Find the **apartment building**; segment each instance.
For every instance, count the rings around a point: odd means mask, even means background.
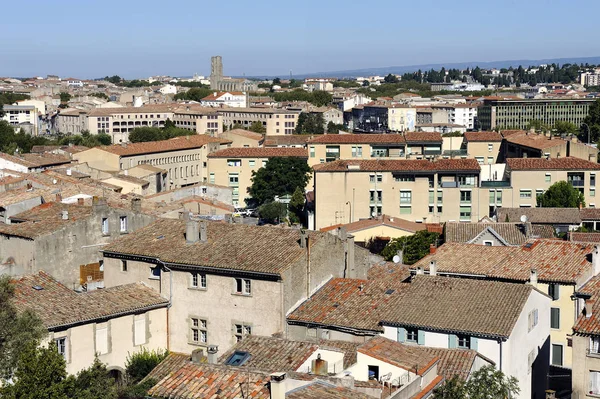
[[[265,139],[263,135],[258,133],[242,129],[234,129],[221,132],[218,137],[225,140],[231,141],[231,147],[237,148],[254,147],[258,147],[263,144]],[[277,137],[286,137],[284,136],[274,136]]]
[[[3,106],[4,114],[3,119],[19,131],[20,130],[32,135],[39,135],[40,124],[38,110],[34,105],[10,105],[6,104]]]
[[[162,141],[133,143],[129,144],[125,143],[93,148],[77,153],[73,158],[80,163],[86,163],[89,167],[112,173],[126,170],[142,164],[147,164],[167,170],[168,189],[186,186],[206,181],[208,177],[207,170],[207,155],[227,146],[230,142],[218,138],[214,138],[207,135],[191,135]]]
[[[70,135],[79,134],[83,131],[88,129],[88,111],[73,108],[60,111],[56,118],[56,128],[59,133]]]
[[[224,125],[230,130],[235,124],[240,125],[247,129],[251,126],[253,122],[261,122],[266,131],[265,135],[275,135],[294,134],[298,120],[299,112],[280,109],[262,108],[233,108],[227,109],[217,109],[218,114],[222,116]]]
[[[493,130],[497,128],[520,129],[528,129],[531,121],[538,120],[549,126],[553,126],[558,121],[567,121],[579,126],[588,114],[590,105],[596,100],[592,99],[564,99],[524,99],[520,100],[508,99],[485,99],[483,104],[478,110],[478,118],[481,130]]]
[[[244,204],[244,199],[251,198],[248,193],[248,189],[252,184],[252,177],[254,172],[266,165],[267,161],[271,158],[280,157],[294,157],[308,160],[308,155],[306,149],[296,148],[258,147],[256,148],[245,147],[247,148],[229,148],[214,152],[208,155],[208,183],[230,187],[234,190],[232,200],[235,205]]]
[[[267,336],[284,331],[286,313],[332,277],[354,276],[365,279],[369,263],[369,251],[354,245],[351,236],[341,239],[327,233],[303,231],[266,226],[254,226],[217,222],[162,219],[103,248],[106,287],[141,281],[147,283],[172,303],[168,314],[170,351],[188,353],[198,349],[205,351],[209,345],[217,345],[219,349],[225,351],[248,335]],[[310,273],[306,272],[310,263]]]
[[[510,134],[505,137],[505,145],[503,149],[503,158],[545,158],[574,157],[589,161],[596,162],[598,150],[592,146],[577,142],[576,138],[572,138],[568,140],[558,137],[554,137],[551,133],[545,134],[539,134],[527,131]]]
[[[416,119],[417,121],[416,109],[405,105],[393,105],[388,107],[388,127],[390,131],[397,132],[414,131],[416,127]]]
[[[384,214],[400,217],[415,222],[466,221],[478,220],[479,215],[474,211],[484,204],[487,215],[487,197],[481,199],[477,192],[480,176],[480,166],[475,159],[440,159],[435,161],[421,160],[363,160],[337,161],[314,166],[315,204],[315,229],[347,222],[351,204],[354,221]]]
[[[216,110],[208,107],[200,107],[187,105],[186,106],[175,109],[173,115],[173,121],[176,127],[193,131],[199,134],[207,134],[211,136],[215,136],[223,132],[223,117],[217,113]]]
[[[201,99],[200,103],[204,106],[209,107],[215,107],[219,108],[223,107],[240,108],[244,108],[248,107],[248,100],[247,93],[243,92],[236,91],[228,92],[216,92],[215,90],[212,94]]]
[[[506,160],[506,169],[505,174],[510,177],[510,184],[511,190],[508,194],[512,195],[512,207],[537,207],[537,196],[541,195],[553,184],[559,181],[566,181],[584,194],[586,206],[594,208],[596,204],[596,174],[600,174],[600,164],[576,158],[567,158],[510,158]]]
[[[365,105],[353,108],[351,124],[349,124],[354,131],[369,133],[383,133],[391,131],[395,132],[414,131],[416,127],[417,116],[416,109],[406,105],[397,104],[399,105]]]
[[[477,116],[477,106],[472,104],[439,104],[441,105],[433,104],[430,108],[444,111],[448,115],[447,123],[456,125],[463,126],[468,130],[472,130],[476,128],[475,123]]]
[[[104,108],[95,108],[90,111],[88,116],[87,129],[92,134],[105,133],[110,135],[113,143],[128,142],[129,133],[135,128],[140,127],[164,127],[165,123],[167,119],[173,120],[173,114],[176,104],[157,104],[140,107]]]
[[[503,138],[498,132],[466,132],[463,136],[463,146],[466,151],[465,155],[469,158],[473,158],[477,160],[480,165],[487,164],[494,164],[499,162],[500,154]],[[459,155],[463,155],[462,151]]]
[[[134,283],[106,289],[82,293],[78,293],[60,283],[47,273],[42,271],[23,276],[14,280],[15,292],[15,306],[20,311],[30,311],[36,314],[49,333],[43,340],[55,343],[58,351],[65,360],[67,373],[74,374],[92,365],[96,356],[104,364],[115,379],[122,381],[128,356],[143,350],[163,350],[168,347],[167,330],[167,307],[170,302],[142,283]]]

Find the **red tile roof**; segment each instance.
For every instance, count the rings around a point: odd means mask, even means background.
[[[492,131],[487,131],[485,132],[465,132],[463,136],[466,142],[502,142],[502,135],[496,132]]]
[[[584,335],[600,335],[600,275],[592,278],[582,287],[578,291],[578,293],[589,295],[591,298],[585,300],[591,302],[592,310],[591,316],[581,315],[580,314],[573,328],[574,333]]]
[[[542,158],[509,158],[506,160],[507,168],[514,171],[543,170],[600,170],[600,164],[578,158],[570,157],[565,157],[563,158],[552,158],[548,159]]]
[[[263,139],[264,136],[262,134],[242,129],[233,129],[222,133],[222,135],[225,134],[232,134],[248,138],[259,141]]]
[[[321,231],[330,231],[340,227],[344,227],[350,233],[367,229],[379,226],[387,226],[403,230],[410,232],[414,232],[422,230],[427,230],[426,224],[413,222],[396,217],[391,217],[387,215],[383,215],[380,217],[360,220],[358,221],[342,225],[329,226],[321,229]]]
[[[229,158],[233,157],[246,158],[262,158],[285,157],[295,157],[308,158],[308,151],[303,148],[275,147],[247,147],[245,148],[228,148],[214,152],[208,155],[209,158]]]
[[[600,243],[600,233],[591,233],[573,232],[569,232],[569,237],[570,241],[583,242],[587,242]]]
[[[27,153],[16,156],[0,152],[0,157],[8,161],[24,166],[28,168],[35,168],[47,166],[59,165],[71,163],[71,159],[67,156],[51,154],[46,153],[42,154]]]
[[[220,144],[230,143],[230,141],[224,140],[201,134],[173,138],[168,140],[149,142],[130,143],[123,145],[116,145],[97,147],[96,148],[107,152],[121,156],[130,156],[143,154],[183,150],[202,147],[210,143],[222,143]]]
[[[377,336],[370,339],[362,345],[358,347],[358,352],[408,371],[415,372],[419,375],[423,375],[434,365],[441,359],[427,351],[422,347],[403,344],[380,336]]]
[[[474,159],[439,159],[433,162],[426,160],[379,160],[373,159],[371,160],[341,160],[315,165],[313,168],[315,172],[335,172],[376,171],[381,172],[385,171],[394,172],[416,172],[429,171],[433,172],[438,171],[467,171],[480,172],[480,164]]]
[[[73,324],[88,323],[108,317],[141,312],[156,308],[168,306],[168,300],[164,299],[155,291],[142,283],[135,283],[83,293],[77,293],[58,282],[45,272],[41,271],[38,273],[21,277],[14,280],[15,290],[14,302],[17,309],[21,311],[30,310],[37,314],[48,329],[61,329]]]
[[[311,383],[289,391],[285,394],[287,399],[373,399],[373,396],[372,396],[353,390],[322,381],[317,380]]]
[[[307,143],[312,144],[405,144],[406,142],[404,135],[400,134],[326,134],[314,138]]]
[[[226,91],[224,92],[214,92],[206,97],[202,98],[202,101],[212,101],[217,100],[226,94],[230,94],[236,96],[240,96],[245,94],[242,92],[231,91],[231,92]]]
[[[440,143],[443,141],[441,133],[429,132],[408,132],[404,134],[405,138],[408,143],[434,142],[438,142]]]
[[[549,148],[562,145],[566,146],[566,141],[558,137],[552,137],[552,139],[542,134],[529,133],[527,132],[524,134],[513,134],[505,137],[507,142],[513,144],[540,150],[544,150],[545,148]]]

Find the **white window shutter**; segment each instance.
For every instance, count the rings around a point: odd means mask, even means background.
[[[146,328],[145,317],[138,319],[135,320],[134,329],[134,345],[136,346],[141,345],[146,343]]]
[[[96,352],[101,355],[104,354],[108,353],[108,329],[109,328],[106,327],[102,328],[96,329]]]

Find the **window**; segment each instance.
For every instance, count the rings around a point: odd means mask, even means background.
[[[119,217],[120,225],[120,232],[123,233],[128,231],[127,228],[127,216],[121,216]]]
[[[146,343],[146,318],[145,314],[140,315],[134,315],[134,346],[142,345]]]
[[[502,190],[497,190],[496,193],[496,202],[497,204],[501,204],[502,202]]]
[[[234,366],[240,366],[250,359],[251,356],[250,353],[243,351],[236,351],[226,360],[225,364],[227,365]]]
[[[234,335],[236,342],[240,342],[245,336],[253,334],[252,333],[252,326],[248,324],[242,323],[240,324],[234,324]]]
[[[461,191],[460,194],[460,202],[463,203],[471,203],[471,191]]]
[[[374,174],[370,174],[369,179],[371,183],[374,183],[375,181],[375,176]]]
[[[230,173],[229,176],[229,186],[231,187],[235,187],[239,186],[239,175],[236,173]]]
[[[150,267],[150,277],[148,278],[155,279],[160,279],[161,275],[161,268],[160,266]]]
[[[108,324],[106,323],[96,324],[95,341],[95,352],[100,355],[106,354],[109,352],[108,341]]]
[[[108,219],[106,218],[102,218],[102,234],[104,235],[108,235],[109,233],[109,228]]]
[[[245,295],[251,295],[251,279],[235,278],[235,292],[236,294]]]
[[[362,146],[358,146],[357,149],[357,157],[362,157]]]
[[[407,329],[406,332],[406,342],[410,342],[417,343],[418,341],[418,330],[416,329]]]
[[[429,204],[433,204],[434,202],[435,196],[435,192],[432,190],[430,190],[429,193]]]
[[[373,380],[378,381],[379,379],[379,366],[373,365],[368,365],[368,376],[369,380]]]
[[[459,335],[457,337],[457,342],[458,348],[462,348],[469,349],[471,346],[471,339],[469,336]]]
[[[483,242],[484,247],[485,246],[493,246],[493,241],[485,240]]]
[[[598,371],[590,371],[590,385],[589,392],[593,394],[598,395],[600,394],[600,372]]]
[[[313,158],[315,157],[315,148],[316,147],[312,146],[310,148],[310,157]]]
[[[66,337],[63,337],[55,339],[55,344],[56,342],[58,352],[63,358],[67,359],[67,339]]]
[[[475,158],[480,165],[483,165],[484,163],[484,157],[475,157]]]
[[[531,190],[520,190],[520,198],[525,199],[531,199],[532,195],[532,194]]]
[[[551,183],[551,175],[550,173],[546,173],[545,178],[545,183]]]
[[[233,167],[240,167],[241,165],[241,159],[228,159],[227,162],[228,166]]]
[[[590,185],[591,187],[595,187],[595,182],[596,178],[595,174],[590,174]]]
[[[377,182],[382,182],[382,176],[383,178],[382,174],[378,173],[376,176]]]
[[[207,320],[194,317],[190,317],[190,339],[191,343],[196,344],[202,344],[207,343]]]
[[[560,309],[558,308],[551,308],[551,328],[554,329],[560,329]]]
[[[437,194],[437,201],[438,205],[442,204],[443,200],[443,191],[438,191]]]
[[[415,180],[415,176],[413,175],[399,175],[395,176],[395,181],[400,182],[414,182]]]
[[[589,195],[591,197],[595,197],[595,188],[590,188]]]
[[[492,152],[493,150],[493,144],[489,143],[488,146],[488,152]]]
[[[562,366],[563,364],[563,349],[562,345],[558,344],[552,344],[551,353],[551,364],[557,366]]]
[[[206,289],[206,274],[202,273],[196,273],[194,272],[189,274],[191,274],[191,279],[190,284],[192,288],[199,288]]]
[[[460,206],[460,220],[463,221],[470,221],[471,219],[471,207],[469,206]]]
[[[491,164],[490,165],[494,163],[494,158],[492,157],[487,157],[487,164]]]
[[[589,352],[595,354],[600,354],[600,337],[596,336],[594,337],[590,337],[590,341]]]
[[[537,198],[543,195],[544,194],[544,190],[542,189],[537,189],[536,192],[536,198]]]
[[[209,182],[212,184],[216,183],[215,182],[215,173],[210,173],[209,178]]]
[[[255,165],[255,160],[249,160],[248,162],[250,167],[254,167]]]
[[[410,191],[402,190],[404,191],[400,191],[400,201],[401,205],[404,204],[411,204],[412,202],[412,192]]]
[[[550,284],[548,287],[548,294],[552,299],[554,301],[559,299],[559,284]]]
[[[121,271],[123,272],[127,272],[128,270],[128,265],[126,260],[122,260],[121,263]]]
[[[458,179],[459,185],[464,186],[474,186],[475,184],[475,176],[458,176]]]

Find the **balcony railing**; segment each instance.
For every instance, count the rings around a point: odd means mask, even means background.
[[[584,180],[570,180],[569,183],[574,187],[584,187]]]
[[[443,155],[446,156],[454,157],[457,156],[467,156],[468,154],[467,150],[465,149],[460,149],[458,150],[447,150],[443,151]]]
[[[424,150],[423,153],[423,155],[428,156],[437,155],[441,155],[442,153],[442,151],[440,150]]]
[[[487,187],[493,188],[496,187],[509,187],[511,186],[511,182],[509,181],[481,181],[481,186],[482,188]]]

